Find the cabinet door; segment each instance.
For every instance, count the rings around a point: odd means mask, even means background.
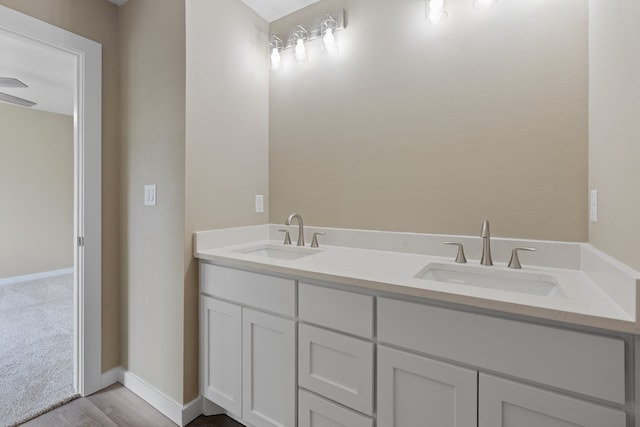
[[[303,324],[299,326],[299,369],[298,381],[299,385],[333,400],[369,415],[373,415],[373,372],[374,368],[373,357],[373,343]]]
[[[295,427],[295,418],[296,387],[295,380],[295,322],[244,308],[243,313],[243,419],[247,421],[256,427]]]
[[[201,341],[202,393],[205,397],[239,417],[242,413],[242,399],[241,390],[242,382],[241,345],[242,323],[241,307],[207,297],[201,297]]]
[[[377,393],[378,427],[477,427],[477,372],[400,351],[382,346],[378,346],[378,386]]]
[[[356,412],[314,395],[304,390],[300,390],[299,394],[298,427],[373,427],[373,419],[362,415]]]
[[[598,405],[533,387],[484,374],[480,374],[479,381],[479,427],[626,427],[625,412]]]

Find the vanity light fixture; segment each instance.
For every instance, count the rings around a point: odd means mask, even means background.
[[[322,21],[320,30],[322,37],[324,49],[328,54],[333,54],[338,52],[338,46],[334,34],[337,27],[337,21],[330,14],[326,14],[327,18]]]
[[[280,51],[283,47],[283,43],[281,39],[273,34],[270,44],[271,49],[270,62],[272,70],[276,71],[280,68],[281,64],[281,60]]]
[[[277,34],[272,34],[269,44],[270,60],[270,68],[274,71],[281,67],[281,57],[287,50],[291,49],[290,54],[296,62],[304,63],[309,61],[308,43],[321,38],[323,50],[328,54],[338,53],[339,49],[335,33],[341,30],[345,29],[345,9],[329,10],[321,16],[310,17],[303,21],[288,33],[287,37],[280,38]]]
[[[427,14],[429,21],[435,24],[438,24],[444,22],[448,16],[446,8],[445,0],[428,0]]]
[[[307,30],[299,24],[293,34],[294,46],[294,56],[297,62],[304,62],[308,61],[307,51],[305,43],[309,38],[309,34]]]
[[[487,9],[494,5],[497,1],[498,0],[474,0],[473,3],[473,7],[477,9]]]

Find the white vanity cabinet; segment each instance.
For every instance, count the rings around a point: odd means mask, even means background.
[[[236,417],[255,427],[296,427],[296,385],[295,381],[296,353],[296,321],[287,317],[295,315],[295,281],[201,263],[201,391],[204,397],[220,406]]]
[[[413,427],[423,425],[431,425],[441,427],[477,427],[477,371],[459,367],[383,346],[378,346],[377,381],[377,421],[379,427]]]
[[[463,309],[439,307],[401,296],[363,292],[333,284],[319,285],[201,263],[201,394],[250,427],[412,427],[425,425],[447,427],[628,427],[629,394],[634,384],[628,382],[630,353],[624,336],[581,331],[479,313]]]

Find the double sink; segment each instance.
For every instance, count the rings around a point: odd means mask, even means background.
[[[419,279],[462,285],[479,288],[499,290],[552,298],[568,298],[553,275],[521,271],[510,271],[505,269],[442,263],[430,263],[412,277]],[[295,260],[311,256],[323,252],[322,250],[309,248],[271,243],[267,243],[241,249],[234,252],[276,260]]]

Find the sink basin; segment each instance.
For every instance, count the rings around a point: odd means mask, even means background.
[[[434,263],[430,263],[414,277],[420,279],[431,280],[489,289],[497,289],[526,294],[556,298],[568,298],[552,275],[515,271],[498,270],[490,267],[479,267]]]
[[[279,245],[277,244],[264,244],[235,251],[243,254],[254,255],[271,259],[290,260],[300,259],[301,258],[316,254],[323,251],[303,247]]]

